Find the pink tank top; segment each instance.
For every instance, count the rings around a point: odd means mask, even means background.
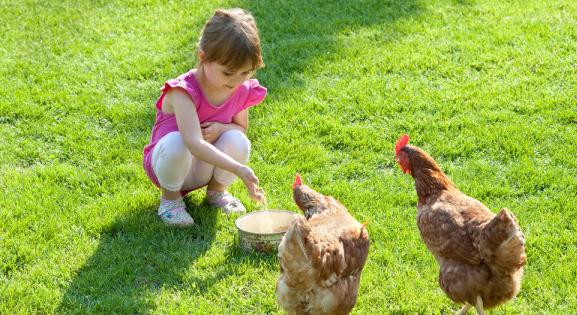
[[[265,98],[267,91],[265,87],[259,85],[258,79],[250,79],[242,83],[228,99],[221,106],[214,106],[207,101],[194,74],[194,69],[174,79],[167,81],[161,89],[161,94],[156,103],[157,110],[155,123],[152,132],[149,144],[144,147],[144,154],[143,165],[147,175],[156,186],[160,187],[158,180],[153,171],[151,162],[152,152],[157,142],[165,135],[171,132],[179,130],[176,122],[176,118],[174,114],[166,113],[162,112],[162,102],[167,92],[174,87],[179,87],[184,89],[190,96],[195,106],[200,123],[209,122],[231,123],[234,116],[243,110],[258,104]]]

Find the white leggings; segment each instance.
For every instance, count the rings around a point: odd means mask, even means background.
[[[176,131],[167,134],[158,141],[152,152],[152,167],[155,174],[158,179],[160,186],[170,191],[182,191],[193,190],[207,185],[213,177],[219,183],[225,186],[230,186],[236,178],[236,175],[215,167],[211,164],[200,160],[193,155],[185,145],[180,132]],[[231,157],[240,163],[246,164],[249,158],[250,150],[250,142],[243,132],[236,130],[228,130],[222,134],[213,145],[218,149]]]

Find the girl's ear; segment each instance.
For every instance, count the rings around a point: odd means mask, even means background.
[[[205,55],[204,51],[200,50],[198,50],[198,55],[199,61],[202,61],[200,62],[204,61],[206,55]]]

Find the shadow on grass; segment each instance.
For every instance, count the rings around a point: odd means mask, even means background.
[[[266,67],[257,74],[269,88],[273,89],[279,86],[295,86],[303,85],[302,74],[316,59],[321,58],[325,61],[340,57],[337,54],[343,44],[342,40],[362,28],[381,25],[382,32],[376,35],[375,40],[391,40],[400,35],[389,27],[398,20],[420,14],[422,10],[417,0],[391,0],[325,1],[321,0],[305,1],[301,0],[275,1],[257,0],[259,1],[239,1],[237,5],[250,11],[255,15],[261,36]]]
[[[209,249],[215,238],[216,232],[217,210],[203,203],[192,205],[187,197],[187,207],[197,223],[194,227],[179,229],[165,226],[156,216],[156,209],[133,209],[134,214],[118,221],[103,230],[100,236],[100,245],[85,265],[77,273],[64,295],[59,310],[66,313],[113,313],[132,314],[143,313],[153,308],[154,294],[167,287],[185,290],[184,286],[190,287],[190,280],[183,281],[184,271]],[[206,287],[206,280],[199,280],[199,288]]]

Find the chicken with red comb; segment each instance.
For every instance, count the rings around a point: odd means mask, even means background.
[[[291,223],[278,248],[278,253],[281,275],[277,281],[276,290],[277,299],[282,308],[290,314],[348,314],[355,305],[361,274],[368,255],[369,237],[366,227],[353,218],[345,207],[334,198],[320,193],[303,184],[298,173],[293,184],[293,197],[296,204],[303,212],[304,216],[299,216]]]
[[[439,284],[447,296],[456,303],[465,304],[458,314],[465,314],[473,305],[479,314],[484,314],[484,310],[492,308],[504,303],[516,296],[520,289],[523,270],[526,260],[524,236],[513,214],[504,207],[496,215],[479,201],[462,193],[441,169],[438,165],[424,150],[408,144],[408,136],[404,135],[395,144],[395,158],[403,171],[413,177],[418,198],[417,209],[417,224],[422,239],[439,264]]]

